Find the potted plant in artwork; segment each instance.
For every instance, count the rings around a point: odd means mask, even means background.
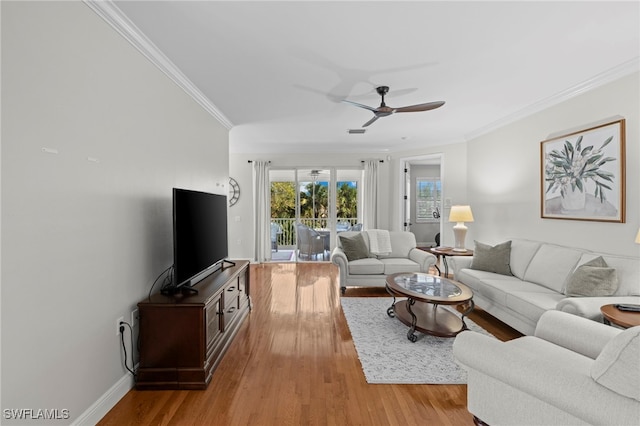
[[[608,137],[599,149],[594,149],[593,145],[582,148],[583,136],[579,136],[574,146],[570,141],[565,141],[563,148],[550,151],[546,156],[545,179],[548,183],[546,193],[555,193],[559,188],[561,197],[562,206],[563,210],[579,210],[585,208],[586,196],[586,184],[589,179],[595,183],[594,197],[602,203],[606,200],[605,190],[613,190],[606,182],[613,182],[614,174],[602,169],[603,165],[617,159],[604,156],[603,149],[612,141],[613,137]]]

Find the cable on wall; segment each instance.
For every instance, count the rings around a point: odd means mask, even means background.
[[[134,369],[135,367],[133,339],[133,329],[130,324],[124,321],[121,321],[119,330],[120,330],[121,341],[122,347],[124,354],[124,365],[127,370],[131,373],[134,378],[134,382],[137,377],[136,371]],[[129,329],[131,344],[131,367],[129,367],[127,362],[128,360],[128,355],[125,343],[124,338],[125,324]]]

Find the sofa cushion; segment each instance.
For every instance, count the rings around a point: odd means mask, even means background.
[[[348,262],[348,271],[350,275],[367,275],[384,274],[384,264],[379,260],[375,258],[365,258]]]
[[[474,293],[479,293],[491,300],[495,300],[497,298],[499,303],[502,303],[506,301],[506,297],[502,291],[493,292],[493,287],[487,285],[486,282],[491,276],[502,276],[496,274],[483,271],[478,271],[470,269],[463,269],[459,271],[455,275],[456,280],[471,288]],[[507,278],[507,276],[503,276],[503,277]]]
[[[612,339],[604,348],[593,364],[591,370],[591,377],[599,384],[621,395],[640,401],[640,368],[638,368],[638,361],[640,358],[640,325],[629,329],[622,332]]]
[[[504,275],[512,275],[510,267],[511,240],[494,246],[475,241],[475,247],[471,269],[479,270],[496,273]]]
[[[391,258],[409,258],[409,252],[417,246],[415,236],[412,232],[400,231],[389,231],[390,239],[392,250],[390,254],[380,254],[376,256],[380,259]]]
[[[511,239],[511,253],[510,266],[512,274],[520,279],[524,279],[526,270],[535,254],[541,246],[541,242],[522,239]]]
[[[356,234],[351,236],[347,236],[339,235],[341,246],[348,260],[351,261],[367,258],[369,257],[369,251],[365,243],[361,232]]]
[[[609,296],[614,294],[617,289],[618,285],[616,270],[608,266],[602,257],[600,256],[579,266],[570,277],[566,287],[565,294],[569,296]]]
[[[568,278],[575,268],[580,258],[584,251],[577,249],[549,244],[544,243],[540,246],[526,270],[524,279],[551,289],[559,293],[563,293]]]
[[[387,275],[400,272],[420,272],[420,265],[412,260],[404,258],[392,258],[388,259],[378,259],[384,266],[384,274]]]
[[[506,295],[506,306],[510,309],[516,312],[534,322],[537,322],[541,315],[546,311],[555,309],[558,302],[564,298],[564,295],[537,285],[538,288],[533,291],[513,291]]]
[[[515,277],[470,269],[461,269],[455,278],[469,287],[475,292],[480,294],[485,298],[504,306],[507,302],[507,294],[514,291],[530,291],[553,292],[536,284],[523,281]]]

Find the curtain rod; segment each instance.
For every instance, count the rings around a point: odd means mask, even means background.
[[[377,160],[381,163],[384,163],[384,160]],[[365,161],[366,160],[361,160],[361,163],[364,163]]]

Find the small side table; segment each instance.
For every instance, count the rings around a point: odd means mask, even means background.
[[[444,276],[448,277],[449,273],[448,270],[447,257],[454,256],[473,256],[473,250],[468,249],[464,252],[456,251],[452,248],[437,247],[433,247],[426,250],[433,254],[439,259],[442,255],[442,261],[444,268]],[[443,273],[438,269],[440,276]]]
[[[624,328],[628,328],[640,325],[640,312],[623,311],[616,308],[614,304],[608,304],[601,307],[600,309],[603,316],[605,324],[614,324],[620,327]]]

